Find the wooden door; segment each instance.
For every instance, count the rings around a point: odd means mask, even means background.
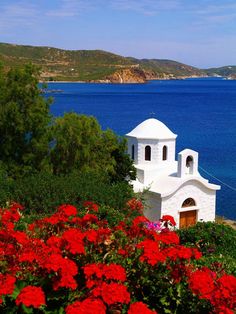
[[[185,228],[196,224],[197,218],[197,211],[195,210],[191,210],[189,211],[181,212],[180,215],[180,228]]]

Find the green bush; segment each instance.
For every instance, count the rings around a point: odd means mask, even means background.
[[[222,254],[229,254],[229,252],[232,257],[236,258],[236,230],[230,227],[225,225],[212,222],[200,222],[193,226],[186,229],[182,229],[178,231],[182,244],[197,244],[201,250],[205,255],[209,255],[213,253]]]
[[[52,211],[59,205],[66,203],[73,204],[79,206],[83,200],[92,200],[98,204],[119,209],[124,208],[126,202],[133,194],[132,189],[127,182],[120,182],[111,184],[106,176],[100,173],[96,173],[89,171],[91,172],[77,173],[62,176],[58,176],[46,173],[42,173],[36,174],[12,181],[12,180],[1,179],[0,186],[0,205],[3,206],[9,201],[15,201],[20,203],[25,207],[26,212],[35,213],[47,213]]]
[[[227,273],[236,273],[236,230],[230,227],[219,223],[209,222],[199,222],[194,226],[184,229],[177,230],[180,237],[181,244],[189,246],[197,246],[201,251],[203,255],[203,259],[201,261],[203,265],[227,269]]]

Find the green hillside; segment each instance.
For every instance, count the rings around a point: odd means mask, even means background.
[[[135,59],[130,59],[132,60],[136,60],[141,66],[145,70],[154,72],[157,76],[161,76],[164,74],[176,77],[187,76],[201,76],[205,73],[201,70],[191,66],[178,62],[170,60],[152,59],[143,59],[139,60]]]
[[[115,82],[121,77],[120,82],[141,82],[150,79],[160,78],[171,79],[189,77],[195,77],[207,75],[218,75],[227,76],[236,74],[236,66],[232,66],[202,70],[185,64],[170,60],[152,59],[138,59],[130,57],[125,57],[101,50],[66,50],[49,47],[40,47],[0,43],[0,62],[2,62],[6,70],[12,67],[20,67],[24,64],[31,62],[41,67],[42,71],[41,76],[43,80],[72,81],[93,81],[106,80],[111,82]]]
[[[6,67],[10,67],[21,66],[26,63],[31,62],[42,67],[42,76],[47,79],[66,80],[94,80],[103,78],[115,72],[117,68],[130,66],[132,62],[126,58],[107,52],[98,50],[86,51],[88,50],[71,51],[48,47],[39,47],[16,45],[0,43],[0,59]]]
[[[210,68],[205,70],[208,75],[218,75],[226,77],[236,77],[236,66],[230,65],[232,66],[225,66],[217,68]]]

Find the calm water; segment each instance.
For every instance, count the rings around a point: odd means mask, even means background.
[[[199,152],[199,165],[210,173],[235,189],[235,191],[223,185],[217,196],[217,213],[236,220],[236,81],[206,78],[208,79],[200,79],[169,81],[152,81],[146,84],[127,84],[123,85],[115,84],[58,83],[50,83],[47,88],[61,90],[61,92],[47,94],[54,97],[54,103],[51,108],[53,114],[57,116],[72,111],[83,114],[92,115],[97,118],[103,129],[111,128],[118,134],[123,135],[129,132],[138,124],[147,118],[154,117],[165,123],[174,133],[178,134],[177,141],[177,153],[185,148],[190,148]],[[201,171],[199,171],[213,183],[220,183]]]

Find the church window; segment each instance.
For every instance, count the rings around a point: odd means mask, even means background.
[[[186,174],[193,174],[193,158],[192,156],[188,156],[186,160]]]
[[[190,168],[192,165],[193,161],[193,157],[192,156],[188,156],[186,160],[186,167]]]
[[[182,207],[182,208],[194,206],[196,206],[196,204],[194,200],[195,199],[189,198],[188,198],[183,202]]]
[[[167,160],[167,146],[163,146],[163,153],[162,151],[163,155],[162,158],[163,160]]]
[[[135,146],[133,144],[132,146],[132,160],[134,160],[135,150]]]
[[[145,160],[150,161],[151,159],[151,148],[148,144],[145,148]]]

